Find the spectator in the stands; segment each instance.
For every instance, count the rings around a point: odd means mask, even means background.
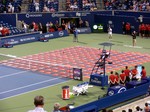
[[[122,110],[122,112],[126,112],[126,110]]]
[[[142,79],[146,78],[146,70],[144,66],[142,66],[141,77]]]
[[[142,112],[142,109],[138,106],[137,105],[136,110],[135,112]]]
[[[14,13],[14,6],[10,3],[9,2],[8,9],[8,13]]]
[[[43,32],[43,28],[42,23],[40,23],[39,22],[38,27],[41,34]]]
[[[44,97],[42,96],[37,96],[34,98],[34,102],[35,108],[34,110],[30,110],[27,112],[48,112],[44,110]]]
[[[85,21],[85,27],[89,27],[89,22],[87,21]]]
[[[54,26],[52,22],[50,20],[49,27],[51,28],[55,27]]]
[[[52,6],[50,9],[50,12],[55,12],[55,10]]]
[[[56,19],[55,25],[54,23],[55,31],[57,31],[59,26],[60,26],[58,21]]]
[[[128,112],[133,112],[133,110],[132,109],[128,109]]]
[[[28,31],[28,25],[23,21],[22,20],[22,25],[25,32],[26,34]]]
[[[83,20],[81,18],[79,21],[79,27],[82,27],[83,25]]]
[[[63,19],[61,25],[63,30],[67,29],[66,28],[66,24],[64,20]]]
[[[107,112],[107,110],[106,109],[102,109],[102,112]]]
[[[0,31],[3,30],[3,27],[1,23],[0,27]]]
[[[46,29],[48,33],[49,31],[50,25],[48,21],[46,24]]]
[[[150,112],[150,108],[148,104],[149,103],[145,103],[144,112]]]
[[[43,8],[43,12],[49,12],[50,11],[48,7],[47,8],[46,3]]]
[[[109,111],[108,109],[108,112],[112,112],[114,111],[110,109]]]
[[[33,25],[34,31],[38,31],[39,30],[38,25],[38,24],[34,22],[32,23]]]
[[[20,13],[22,9],[20,4],[19,6],[18,4],[18,7],[17,12]]]
[[[54,109],[53,112],[62,112],[58,109],[60,108],[60,104],[59,103],[55,103],[54,105]]]
[[[39,12],[39,5],[40,5],[38,1],[39,0],[36,0],[34,3],[36,13],[37,12]]]

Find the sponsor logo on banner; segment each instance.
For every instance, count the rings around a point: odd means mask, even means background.
[[[73,79],[78,80],[82,80],[82,69],[77,68],[73,68]]]
[[[84,12],[76,12],[76,16],[80,16],[78,17],[83,16],[88,16],[86,15],[90,14],[92,13]]]
[[[27,13],[26,16],[26,18],[38,17],[42,17],[42,14],[31,14]]]
[[[20,42],[13,39],[9,39],[11,40],[7,43],[10,44],[18,44]]]
[[[127,90],[125,89],[127,88],[123,87],[119,89],[118,92],[118,93],[122,93],[123,92]]]
[[[60,31],[59,34],[59,36],[64,36],[64,32],[62,31]]]
[[[101,81],[97,78],[96,77],[93,79],[91,79],[91,82],[98,84],[101,84]]]
[[[114,91],[112,90],[108,92],[109,97],[110,96],[114,95]]]
[[[54,17],[65,17],[65,14],[54,13],[53,12],[51,16]]]
[[[37,38],[35,37],[28,37],[30,38],[25,38],[19,40],[22,42],[27,41],[34,40]]]
[[[47,34],[43,36],[46,38],[53,37],[55,35],[51,34]]]

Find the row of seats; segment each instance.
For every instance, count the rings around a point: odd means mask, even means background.
[[[0,21],[0,27],[6,28],[9,29],[10,32],[9,35],[13,35],[25,33],[25,31],[17,28],[18,27],[15,27],[9,24],[2,21]],[[1,37],[2,35],[3,34],[0,35]]]

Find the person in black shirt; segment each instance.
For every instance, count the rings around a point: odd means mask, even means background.
[[[133,42],[133,46],[137,45],[136,44],[136,31],[133,31],[132,36]]]

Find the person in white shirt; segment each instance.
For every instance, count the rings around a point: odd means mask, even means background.
[[[34,3],[35,9],[36,10],[34,11],[39,12],[39,3],[37,2]]]
[[[4,26],[0,25],[0,31],[4,28],[2,27]]]
[[[112,39],[112,29],[109,25],[108,31],[108,35],[109,39]]]
[[[9,2],[8,9],[9,14],[10,13],[14,13],[14,6],[10,3]]]
[[[34,98],[34,102],[35,108],[34,110],[30,110],[27,112],[48,112],[46,111],[45,111],[43,107],[44,107],[44,97],[42,96],[37,96]]]

